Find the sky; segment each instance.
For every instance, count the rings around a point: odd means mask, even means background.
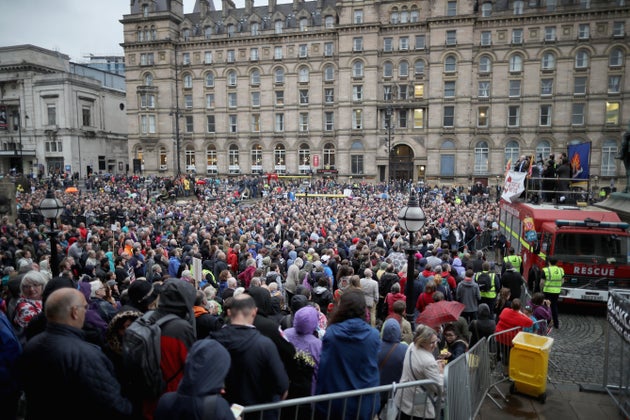
[[[123,50],[119,45],[123,39],[123,28],[119,21],[124,14],[128,14],[130,9],[130,0],[20,0],[16,1],[0,0],[1,9],[0,18],[0,46],[30,44],[67,54],[75,62],[87,61],[84,56],[91,54],[96,55],[123,55]],[[191,13],[196,0],[184,0],[184,13]],[[245,0],[235,0],[236,7],[242,7]],[[221,6],[221,0],[215,0],[215,6],[218,10]],[[263,0],[256,0],[256,5],[268,3]]]

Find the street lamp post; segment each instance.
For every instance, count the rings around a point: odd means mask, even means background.
[[[51,257],[50,267],[53,277],[57,277],[59,274],[59,267],[57,259],[57,251],[56,234],[59,233],[54,230],[56,219],[60,217],[64,208],[62,202],[56,197],[52,187],[49,187],[45,198],[40,203],[39,208],[40,214],[50,222],[50,235]]]
[[[415,233],[421,230],[424,226],[426,221],[426,217],[424,212],[420,206],[418,201],[416,189],[412,187],[408,203],[400,211],[398,215],[399,225],[404,229],[409,232],[409,246],[407,250],[408,255],[407,270],[407,279],[405,287],[407,318],[412,325],[414,321],[414,310],[415,304],[413,297],[415,270],[415,253],[414,242]]]
[[[388,179],[387,184],[389,185],[391,181],[392,177],[391,154],[392,156],[392,130],[393,126],[392,121],[392,106],[388,105],[386,109],[387,123],[387,132],[388,136],[387,141],[388,166],[387,170],[388,172]]]
[[[177,163],[176,167],[178,178],[181,174],[180,149],[180,135],[179,120],[180,116],[179,99],[179,72],[177,58],[178,45],[176,42],[174,45],[175,75],[175,125],[176,147],[176,155]]]

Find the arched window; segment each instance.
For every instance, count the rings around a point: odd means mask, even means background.
[[[410,22],[415,23],[417,23],[419,20],[419,12],[417,8],[413,7],[411,10],[410,15]]]
[[[239,147],[235,144],[230,144],[228,151],[228,159],[229,167],[228,169],[230,173],[240,173],[239,158]]]
[[[353,63],[353,77],[358,78],[363,77],[363,73],[364,67],[363,62],[359,60],[358,60]]]
[[[608,139],[603,142],[602,147],[601,176],[616,176],[616,159],[615,157],[618,151],[617,142],[612,139]]]
[[[589,63],[589,54],[587,50],[583,49],[582,49],[577,52],[575,59],[575,68],[578,69],[583,69],[588,67]]]
[[[298,154],[298,169],[300,174],[306,174],[311,172],[311,166],[310,147],[307,143],[303,143],[299,145]]]
[[[204,29],[204,35],[205,39],[210,39],[212,35],[212,27],[210,26],[206,26]]]
[[[440,159],[440,176],[445,177],[453,177],[455,174],[455,145],[453,141],[449,140],[445,140],[442,144],[441,148]]]
[[[617,47],[612,50],[609,57],[609,66],[612,67],[618,67],[622,66],[624,58],[623,50],[622,49]]]
[[[479,73],[490,73],[492,70],[492,61],[491,57],[485,55],[480,58],[479,63]]]
[[[545,140],[542,140],[537,143],[535,154],[536,152],[536,160],[538,160],[542,159],[543,161],[547,161],[551,153],[551,146],[549,141]]]
[[[383,65],[383,77],[387,78],[391,78],[393,75],[393,66],[391,62],[385,62]]]
[[[214,74],[212,72],[208,72],[205,76],[205,86],[208,87],[213,87],[215,82]]]
[[[522,56],[518,54],[515,54],[510,57],[509,62],[509,71],[512,72],[521,72],[523,68],[523,60]]]
[[[276,68],[274,72],[274,82],[277,84],[283,84],[284,82],[284,70],[281,68]]]
[[[393,8],[391,13],[390,16],[390,23],[395,24],[397,24],[399,21],[399,15],[398,10],[397,8]]]
[[[228,86],[233,87],[237,86],[237,75],[236,71],[232,70],[230,70],[227,74],[227,82]]]
[[[474,174],[487,174],[488,170],[489,149],[487,141],[480,141],[475,145],[474,154]]]
[[[415,75],[424,75],[425,71],[425,64],[424,60],[420,60],[422,59],[415,61],[414,65],[414,69]]]
[[[510,161],[513,166],[517,161],[519,157],[520,149],[518,142],[514,140],[507,141],[505,148],[505,157],[504,164],[507,164],[508,161]]]
[[[323,150],[323,161],[324,169],[335,169],[336,165],[335,152],[335,148],[334,144],[330,143],[325,143]]]
[[[406,8],[403,8],[403,9],[400,14],[400,23],[408,23],[409,21],[409,13]]]
[[[184,88],[192,88],[192,75],[187,73],[183,77],[183,82]]]
[[[555,58],[555,54],[551,52],[547,52],[543,55],[541,64],[542,70],[551,70],[555,69],[555,64],[556,60]]]
[[[195,161],[195,153],[194,146],[190,145],[187,145],[185,151],[185,157],[186,171],[194,171],[196,170]]]
[[[351,145],[351,156],[350,154],[351,162],[351,173],[354,174],[360,175],[364,174],[364,147],[361,141],[354,141]]]
[[[262,163],[263,148],[259,143],[255,143],[252,147],[250,154],[251,162],[251,169],[252,173],[257,173],[262,174],[263,170]]]
[[[455,72],[456,71],[457,61],[456,57],[453,55],[449,55],[445,58],[444,63],[444,72],[449,73]]]
[[[166,148],[162,145],[159,149],[158,155],[159,169],[163,171],[168,169],[167,155]]]
[[[306,67],[301,67],[298,72],[298,77],[299,83],[308,83],[310,74],[309,69]]]
[[[147,73],[144,75],[144,79],[143,82],[144,86],[152,86],[153,84],[153,76],[151,73]]]
[[[137,147],[135,150],[135,159],[139,160],[140,162],[140,171],[144,171],[144,156],[143,158],[144,152],[142,147]],[[134,172],[136,172],[136,171],[134,168]]]
[[[399,63],[399,72],[398,70],[399,77],[407,77],[408,75],[409,69],[409,65],[407,61],[405,60],[404,60]]]
[[[150,39],[152,40],[156,40],[157,38],[157,32],[155,26],[152,25],[150,28]]]
[[[334,66],[331,64],[329,64],[324,67],[324,80],[327,81],[333,81],[334,79]]]
[[[281,173],[286,173],[286,147],[280,143],[275,146],[274,151],[274,168],[276,172]]]
[[[137,41],[140,42],[144,41],[144,32],[141,27],[138,27],[137,34]]]
[[[251,71],[250,76],[250,83],[252,86],[256,86],[260,85],[260,71],[256,69],[255,69]]]
[[[274,23],[275,33],[277,34],[281,34],[283,31],[283,27],[284,25],[282,20],[276,20]]]
[[[208,145],[206,151],[206,163],[207,167],[206,169],[208,174],[218,174],[217,159],[217,153],[215,145]]]

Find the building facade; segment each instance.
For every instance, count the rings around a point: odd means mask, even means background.
[[[76,174],[83,178],[89,174],[125,173],[128,168],[127,125],[124,85],[124,77],[70,63],[67,55],[30,45],[0,47],[0,173],[6,174],[12,171],[35,176],[46,176],[63,173]]]
[[[310,173],[384,181],[390,178],[462,183],[478,180],[493,185],[505,171],[506,163],[522,154],[546,157],[566,151],[569,143],[592,142],[591,173],[602,181],[615,180],[623,169],[615,158],[630,112],[627,102],[630,82],[626,76],[629,53],[627,30],[630,16],[630,7],[625,0],[500,0],[481,2],[470,0],[335,1],[323,0],[254,6],[253,0],[245,0],[245,8],[235,8],[231,0],[222,0],[221,11],[204,0],[198,0],[193,13],[184,15],[182,0],[132,0],[130,14],[123,16],[129,127],[129,152],[136,170],[152,173],[196,170],[198,174]]]

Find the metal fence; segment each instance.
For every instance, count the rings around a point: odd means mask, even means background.
[[[604,385],[606,390],[625,417],[630,419],[630,321],[630,298],[617,291],[610,291],[608,303],[608,321],[605,344],[604,375]]]
[[[453,361],[447,364],[444,371],[444,384],[446,397],[445,414],[445,420],[465,419],[470,418],[471,412],[470,396],[468,378],[467,354],[463,354]]]
[[[385,401],[391,400],[396,401],[401,391],[410,389],[414,391],[410,394],[416,402],[416,396],[421,396],[427,400],[427,404],[432,404],[436,413],[441,413],[443,396],[440,384],[430,380],[416,381],[382,386],[350,391],[293,399],[272,403],[244,407],[241,417],[245,420],[262,419],[294,420],[321,419],[331,420],[342,419],[346,420],[357,419],[373,419],[377,417],[386,420],[400,419],[400,412],[390,416],[386,416],[387,402],[384,407],[379,407],[383,392],[386,396]],[[429,388],[438,392],[424,392]],[[363,405],[364,400],[369,403]],[[362,411],[356,407],[363,407]]]

